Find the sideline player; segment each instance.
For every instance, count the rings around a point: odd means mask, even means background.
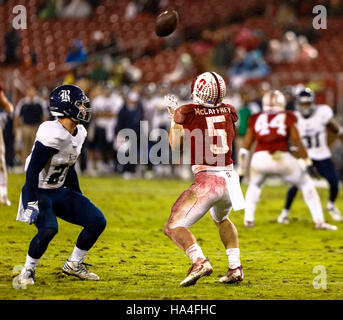
[[[89,106],[89,100],[85,94],[79,87],[72,85],[63,85],[56,88],[51,92],[49,109],[52,115],[58,118],[53,121],[46,121],[41,124],[37,132],[35,143],[31,153],[26,160],[26,181],[20,197],[17,220],[36,225],[38,232],[31,241],[26,259],[25,265],[19,277],[19,284],[33,284],[37,263],[46,250],[50,242],[58,231],[57,217],[74,224],[80,225],[84,227],[79,236],[73,251],[71,255],[62,268],[64,274],[77,276],[82,279],[93,280],[100,280],[97,275],[88,271],[83,261],[88,251],[95,243],[105,227],[106,221],[101,211],[95,206],[81,192],[75,167],[75,163],[79,155],[87,133],[82,123],[90,121],[91,113]]]
[[[242,266],[240,260],[240,253],[237,229],[227,216],[233,207],[234,211],[244,209],[244,200],[237,173],[233,170],[233,163],[231,157],[232,143],[235,133],[235,122],[239,119],[233,106],[222,103],[226,90],[226,86],[222,77],[214,72],[205,72],[197,77],[193,83],[191,88],[193,104],[184,105],[174,110],[169,108],[171,115],[170,143],[173,150],[178,150],[181,142],[190,147],[192,171],[195,175],[195,181],[188,189],[184,191],[173,205],[169,219],[164,228],[164,233],[178,246],[183,250],[193,263],[186,278],[179,285],[184,286],[194,285],[198,279],[211,274],[213,270],[208,258],[205,257],[194,236],[189,229],[194,224],[205,215],[208,209],[214,222],[218,228],[221,239],[225,247],[229,262],[229,268],[226,274],[218,281],[222,283],[235,283],[243,280]],[[196,132],[200,134],[201,140],[194,141],[191,137]],[[217,159],[213,162],[208,159],[212,157]]]
[[[307,166],[311,165],[311,161],[308,157],[306,150],[302,142],[297,129],[296,124],[297,119],[293,112],[289,111],[285,111],[286,100],[283,94],[279,90],[267,92],[263,97],[262,102],[262,112],[251,116],[249,120],[249,127],[245,136],[243,146],[239,152],[239,159],[240,175],[244,176],[247,169],[247,161],[252,143],[256,140],[257,144],[256,148],[251,160],[249,185],[246,194],[246,203],[244,219],[244,226],[253,228],[255,219],[254,217],[255,209],[261,193],[262,186],[267,177],[271,175],[278,175],[285,181],[297,186],[302,191],[304,199],[311,213],[316,229],[336,230],[338,228],[325,222],[319,197],[312,180],[306,170]],[[288,143],[289,139],[293,147],[297,147],[300,159],[297,159],[288,152]]]
[[[8,198],[7,182],[8,180],[6,165],[5,154],[5,146],[3,136],[2,128],[0,126],[0,204],[2,204],[10,207],[11,203]],[[6,97],[2,87],[0,83],[0,108],[2,109],[9,114],[13,112],[13,106]]]
[[[339,188],[339,179],[337,171],[331,159],[331,153],[327,141],[327,128],[343,140],[343,128],[333,119],[334,115],[332,109],[327,105],[315,105],[315,95],[311,89],[307,88],[300,91],[296,96],[296,107],[297,111],[295,113],[298,119],[298,129],[301,137],[314,166],[320,175],[326,179],[330,186],[329,199],[326,205],[326,209],[335,221],[343,221],[343,218],[341,213],[334,203],[337,197]],[[277,220],[278,223],[289,224],[289,213],[291,205],[296,195],[298,188],[293,185],[288,191],[286,199],[285,206]]]

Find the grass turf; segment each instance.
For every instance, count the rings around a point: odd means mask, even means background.
[[[24,264],[29,243],[37,228],[15,220],[20,189],[24,181],[24,175],[9,175],[9,193],[12,204],[11,208],[0,206],[0,299],[184,299],[224,300],[239,299],[343,299],[343,224],[339,225],[339,231],[315,231],[307,208],[299,193],[293,206],[291,225],[277,225],[275,221],[283,205],[286,187],[264,187],[256,214],[256,228],[249,229],[243,228],[243,212],[232,212],[230,217],[237,227],[240,239],[241,255],[245,279],[238,285],[225,285],[218,283],[219,277],[227,271],[227,258],[216,228],[208,214],[192,228],[205,255],[209,257],[214,270],[211,276],[200,279],[194,287],[180,288],[179,283],[186,275],[190,262],[183,252],[170,241],[163,233],[163,227],[168,218],[171,206],[180,194],[191,183],[173,180],[131,180],[127,181],[117,178],[80,178],[83,192],[103,211],[107,219],[107,227],[86,258],[86,262],[93,264],[90,270],[98,274],[102,279],[97,282],[87,282],[63,275],[61,269],[72,250],[81,227],[67,223],[59,219],[59,232],[52,241],[37,268],[35,285],[25,289],[14,289],[13,284],[18,266]],[[314,266],[323,265],[327,273],[327,289],[317,289],[313,288],[313,279],[320,274],[313,273]],[[326,202],[327,190],[319,189],[322,202]],[[337,205],[343,210],[341,197]]]

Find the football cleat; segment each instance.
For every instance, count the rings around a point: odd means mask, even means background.
[[[189,270],[187,277],[183,280],[180,284],[181,287],[185,287],[193,285],[197,282],[197,280],[204,276],[209,276],[213,271],[213,269],[210,263],[208,258],[207,258],[198,263],[194,263]]]
[[[328,224],[329,223],[323,222],[321,223],[316,223],[315,225],[315,229],[318,230],[329,230],[336,231],[338,229],[337,226]]]
[[[26,285],[30,284],[31,285],[35,284],[34,283],[35,274],[35,270],[33,269],[28,268],[24,267],[21,272],[18,279],[19,284]]]
[[[7,206],[11,206],[11,202],[6,198],[2,198],[0,201],[0,204]]]
[[[336,221],[340,222],[343,221],[343,217],[341,212],[340,211],[337,207],[333,205],[334,206],[328,206],[326,207],[326,211],[328,211],[333,220]]]
[[[100,279],[98,275],[95,274],[88,271],[87,266],[91,266],[90,264],[82,263],[84,262],[71,261],[67,260],[62,269],[63,273],[64,273],[68,275],[72,275],[84,280],[91,280],[96,281]]]
[[[229,268],[226,274],[227,275],[225,275],[219,279],[219,282],[222,283],[230,283],[230,284],[239,282],[243,280],[243,272],[242,270],[243,268],[241,264],[239,267],[232,269]]]
[[[277,223],[282,224],[289,224],[290,222],[289,217],[282,214],[280,214],[280,215],[277,219]]]
[[[248,228],[252,228],[255,227],[255,222],[253,221],[244,221],[244,226]]]

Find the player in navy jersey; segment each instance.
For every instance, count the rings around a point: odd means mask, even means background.
[[[26,259],[25,265],[19,277],[19,284],[34,284],[35,270],[38,262],[46,250],[50,242],[58,231],[57,217],[69,222],[83,227],[72,253],[61,270],[66,274],[89,280],[100,280],[97,275],[88,271],[86,265],[83,261],[88,251],[94,244],[106,226],[106,221],[103,213],[82,194],[75,169],[75,164],[87,134],[86,130],[82,123],[90,122],[91,112],[89,105],[89,100],[85,94],[79,87],[72,85],[63,85],[56,88],[51,92],[49,111],[58,119],[51,121],[46,121],[41,124],[38,130],[33,148],[25,163],[26,181],[22,189],[17,216],[17,220],[33,224],[37,227],[38,232],[31,241]]]

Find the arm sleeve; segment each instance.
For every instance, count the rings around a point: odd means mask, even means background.
[[[75,169],[75,165],[74,165],[70,167],[66,176],[64,185],[69,189],[73,190],[81,194],[82,194],[79,183],[77,173]]]
[[[38,200],[37,189],[38,191],[39,174],[43,169],[47,163],[54,154],[58,153],[58,150],[53,148],[44,146],[40,141],[36,141],[34,148],[31,155],[31,158],[26,171],[26,181],[22,191],[23,204],[26,206],[27,202],[34,201]]]

